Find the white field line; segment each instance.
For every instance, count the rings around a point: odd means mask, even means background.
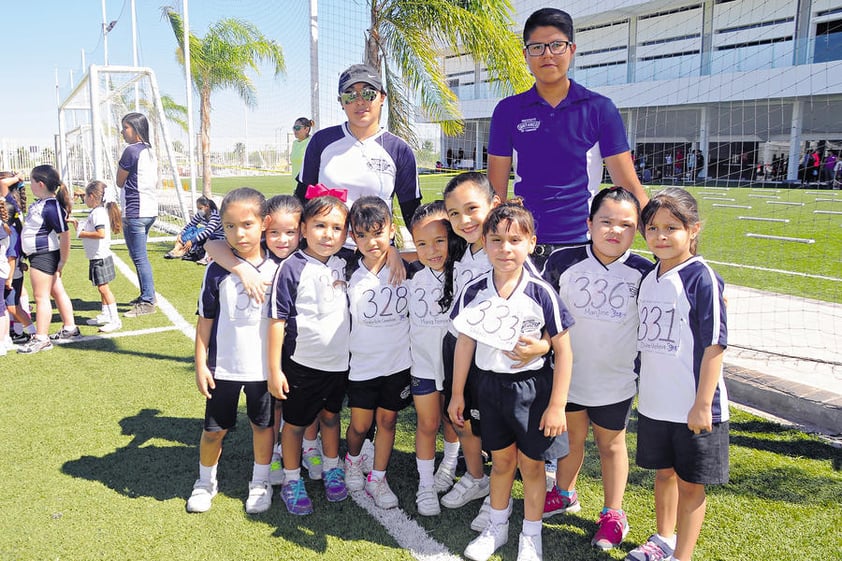
[[[177,326],[168,326],[129,331],[119,331],[108,333],[98,333],[95,335],[81,336],[63,340],[51,341],[55,345],[59,345],[79,343],[101,340],[102,339],[111,339],[123,337],[137,336],[170,331],[175,331],[179,329]]]
[[[409,551],[413,557],[419,561],[458,561],[462,558],[451,553],[446,547],[429,536],[424,528],[418,524],[399,508],[389,510],[378,508],[364,490],[349,493],[355,503],[365,510],[386,529],[389,534],[395,539],[399,546]]]

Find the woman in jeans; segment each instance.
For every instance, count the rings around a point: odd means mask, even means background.
[[[154,313],[156,300],[153,276],[147,252],[147,239],[148,233],[157,217],[158,209],[155,189],[158,181],[157,161],[149,143],[148,122],[143,114],[131,112],[125,115],[122,120],[122,135],[128,146],[124,151],[119,161],[116,179],[117,186],[121,188],[121,203],[123,215],[123,233],[129,253],[137,272],[141,292],[139,297],[130,302],[132,308],[124,314],[127,318]]]

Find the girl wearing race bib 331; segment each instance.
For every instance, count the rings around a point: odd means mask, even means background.
[[[638,410],[639,416],[636,461],[640,467],[656,470],[654,491],[657,531],[647,542],[630,552],[626,559],[633,561],[690,561],[700,533],[705,514],[705,485],[726,483],[729,475],[728,449],[729,413],[722,368],[723,352],[727,343],[726,315],[723,295],[724,281],[696,253],[700,223],[696,201],[685,189],[667,188],[654,196],[642,211],[643,231],[648,245],[660,262],[643,278],[638,295],[639,327],[637,340],[641,361]]]

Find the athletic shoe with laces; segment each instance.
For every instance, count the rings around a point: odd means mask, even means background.
[[[346,454],[345,463],[345,480],[346,486],[349,491],[360,491],[365,488],[366,478],[363,472],[361,459],[355,462],[353,462]]]
[[[280,493],[288,512],[294,515],[307,515],[313,513],[313,507],[310,499],[307,494],[303,479],[296,479],[298,480],[288,481],[283,484]]]
[[[545,519],[560,513],[575,513],[581,511],[581,505],[578,500],[578,496],[575,490],[571,497],[567,497],[562,494],[558,487],[554,485],[552,489],[546,493],[543,517]]]
[[[122,322],[119,320],[113,321],[100,326],[98,332],[108,333],[116,331],[122,328]]]
[[[33,336],[26,332],[18,334],[11,334],[12,343],[15,345],[24,345],[30,341]]]
[[[416,504],[418,513],[423,516],[435,516],[440,514],[441,512],[438,496],[434,487],[430,486],[428,487],[419,487],[416,493]]]
[[[186,508],[187,512],[196,513],[200,513],[207,512],[211,507],[213,498],[217,493],[217,482],[203,481],[197,478],[190,496],[187,501]]]
[[[376,506],[382,509],[389,509],[397,507],[399,503],[398,498],[392,491],[389,486],[386,477],[382,479],[372,479],[370,475],[365,484],[365,490],[368,495],[372,497]]]
[[[542,542],[541,535],[533,536],[528,536],[521,533],[519,536],[519,540],[517,561],[542,561]]]
[[[464,552],[465,557],[474,561],[485,561],[490,558],[493,553],[508,542],[508,537],[509,525],[508,521],[502,524],[495,524],[489,521],[487,525],[477,537],[469,543]]]
[[[444,493],[448,491],[453,487],[455,480],[454,468],[447,466],[442,462],[437,469],[434,476],[434,490],[439,493]]]
[[[316,446],[312,448],[309,448],[304,451],[302,457],[302,465],[308,472],[310,480],[321,480],[323,472],[322,457],[320,451]]]
[[[598,529],[594,537],[591,542],[593,546],[603,550],[609,550],[619,545],[627,535],[629,528],[625,511],[609,510],[599,516]]]
[[[491,511],[490,499],[490,495],[484,499],[477,515],[472,521],[470,526],[472,530],[480,532],[489,524]],[[510,496],[507,509],[507,518],[511,515],[513,507],[513,501]]]
[[[49,336],[50,340],[55,341],[61,341],[68,340],[74,337],[77,337],[81,335],[79,328],[74,326],[74,329],[67,329],[63,327],[57,332]]]
[[[656,535],[654,534],[648,538],[647,542],[630,551],[624,561],[669,561],[672,557],[674,549]]]
[[[362,467],[363,473],[367,475],[369,473],[374,469],[373,464],[374,464],[375,450],[373,442],[369,439],[365,439],[361,449]]]
[[[277,454],[273,454],[270,466],[269,480],[270,484],[274,486],[283,485],[285,478],[281,456]]]
[[[86,324],[90,326],[101,326],[109,323],[110,316],[105,314],[100,314],[95,317],[86,320]]]
[[[466,472],[459,480],[448,493],[443,496],[441,500],[441,504],[446,507],[452,509],[461,507],[473,500],[483,498],[489,495],[490,489],[489,480],[488,476],[484,475],[479,479],[475,479]]]
[[[339,502],[345,500],[348,495],[345,479],[345,471],[339,466],[325,471],[323,479],[327,500],[331,502]]]
[[[23,345],[18,347],[17,352],[23,354],[33,354],[42,351],[50,350],[54,347],[49,339],[40,339],[36,336],[32,336],[29,342]]]
[[[251,514],[257,514],[265,512],[271,507],[272,497],[272,489],[269,481],[253,481],[249,483],[249,492],[245,504],[246,513]]]
[[[156,307],[154,303],[142,301],[140,303],[134,304],[130,310],[124,313],[124,317],[137,317],[150,314],[155,313]]]

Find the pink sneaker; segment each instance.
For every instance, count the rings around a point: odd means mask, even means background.
[[[629,530],[626,514],[622,511],[610,510],[600,515],[598,523],[599,528],[591,542],[592,545],[602,550],[609,550],[619,545],[626,536]]]
[[[542,518],[546,519],[557,514],[566,512],[573,513],[578,512],[582,509],[578,499],[577,493],[574,491],[572,496],[568,498],[561,493],[558,487],[554,485],[552,489],[546,493],[544,511]]]

